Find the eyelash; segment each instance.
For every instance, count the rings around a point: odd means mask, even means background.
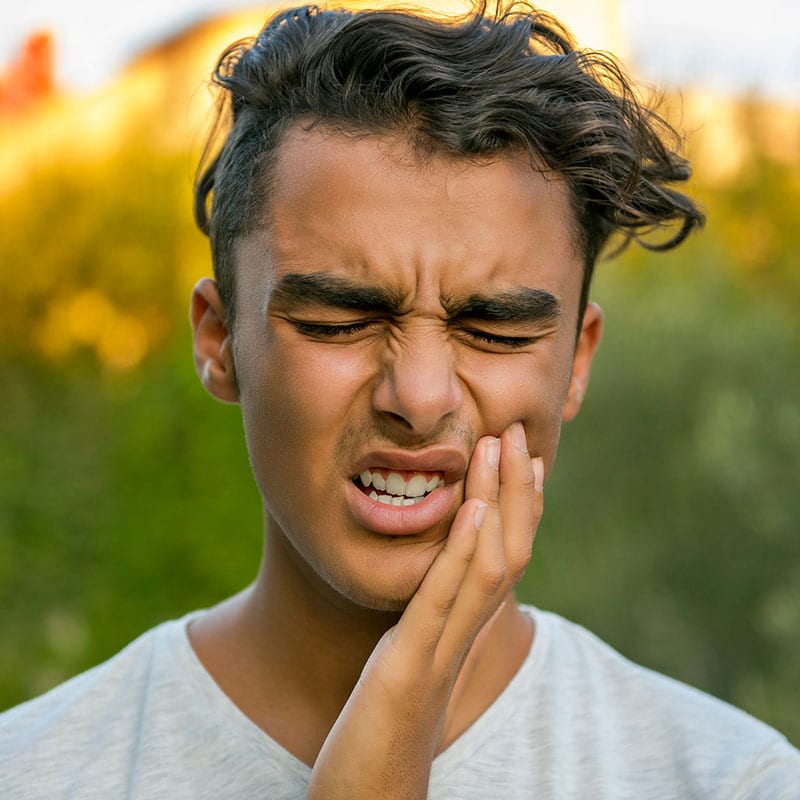
[[[374,323],[371,319],[354,323],[341,325],[332,325],[316,323],[312,323],[296,321],[294,324],[301,332],[311,335],[327,338],[334,338],[338,336],[344,336],[361,332]]]
[[[365,320],[356,323],[332,325],[328,324],[295,321],[296,328],[305,334],[322,338],[331,339],[356,334],[365,330],[375,322],[372,320]],[[506,347],[513,349],[518,349],[532,344],[536,341],[536,337],[517,337],[501,336],[470,328],[460,328],[461,332],[476,340],[490,345]]]
[[[537,339],[533,337],[515,337],[503,336],[487,333],[476,329],[462,328],[462,331],[477,340],[482,341],[488,344],[507,347],[514,349],[524,347],[534,343]]]

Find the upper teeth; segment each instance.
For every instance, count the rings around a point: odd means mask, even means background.
[[[385,479],[381,473],[366,470],[358,476],[364,487],[372,486],[376,489],[394,496],[421,497],[440,486],[444,486],[444,480],[435,475],[429,478],[422,474],[416,474],[407,481],[399,474],[391,471]]]

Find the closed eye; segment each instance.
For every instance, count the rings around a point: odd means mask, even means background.
[[[329,324],[306,322],[294,320],[293,325],[301,332],[307,335],[322,338],[333,339],[339,337],[345,337],[362,332],[375,322],[372,320],[365,320],[353,323],[341,324]]]
[[[297,330],[310,337],[329,340],[344,339],[362,334],[375,325],[378,320],[368,319],[350,323],[323,323],[292,320],[292,323]],[[457,331],[476,344],[482,344],[505,349],[521,349],[534,343],[541,337],[533,336],[524,337],[500,335],[473,328],[459,327]]]
[[[475,341],[485,343],[491,345],[513,349],[519,349],[531,345],[537,341],[539,337],[533,337],[503,336],[472,328],[461,328],[461,331]]]

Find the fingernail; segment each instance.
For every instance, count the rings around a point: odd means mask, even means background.
[[[542,491],[544,483],[544,465],[542,457],[537,457],[533,459],[533,466],[535,481],[535,486],[537,491]]]
[[[525,434],[524,428],[521,422],[515,422],[511,428],[511,433],[512,441],[518,451],[526,455],[528,454],[527,442]]]
[[[499,438],[491,438],[486,446],[486,454],[489,465],[495,470],[499,470],[500,450],[501,444]]]
[[[480,503],[475,513],[474,518],[474,523],[476,531],[479,531],[484,520],[486,515],[487,507],[487,503]]]

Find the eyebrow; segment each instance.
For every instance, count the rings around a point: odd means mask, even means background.
[[[556,322],[562,315],[561,305],[554,295],[544,290],[520,287],[488,296],[484,295],[472,295],[463,300],[445,299],[443,303],[450,319],[471,319],[492,322],[533,323],[543,324]]]
[[[345,277],[324,272],[311,273],[290,273],[281,277],[272,291],[272,300],[291,305],[312,305],[378,313],[399,316],[405,314],[402,292],[388,288],[358,284]],[[474,294],[462,299],[443,298],[442,304],[450,320],[465,319],[498,322],[547,324],[557,321],[562,315],[561,305],[555,296],[545,290],[519,287],[490,295]]]
[[[282,277],[273,289],[272,298],[291,305],[314,305],[398,315],[402,314],[402,298],[399,293],[382,287],[368,286],[357,284],[343,277],[326,273],[314,273],[306,274],[290,273]]]

